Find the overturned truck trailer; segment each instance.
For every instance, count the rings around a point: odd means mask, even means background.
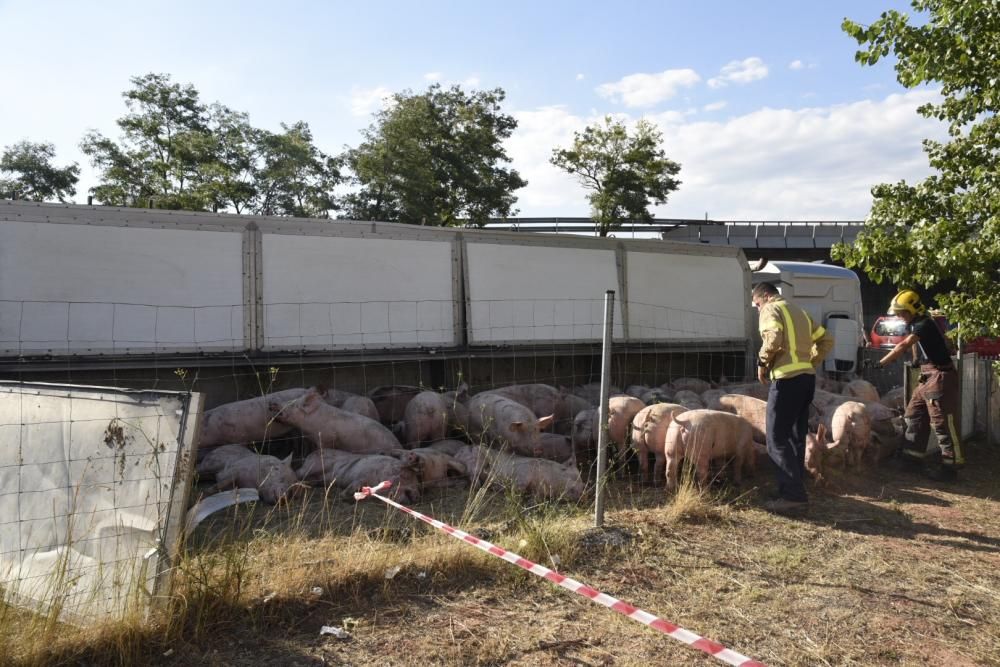
[[[616,291],[614,341],[620,381],[634,382],[647,372],[663,375],[743,376],[752,339],[749,293],[751,278],[741,249],[661,241],[588,238],[404,225],[393,223],[301,219],[0,201],[0,376],[9,379],[31,379],[184,388],[197,379],[211,404],[259,391],[263,381],[281,384],[291,367],[300,386],[336,369],[335,383],[358,389],[393,382],[447,384],[459,373],[472,384],[510,380],[544,380],[545,375],[587,381],[598,371],[605,291]],[[233,383],[231,377],[246,377],[246,386]]]

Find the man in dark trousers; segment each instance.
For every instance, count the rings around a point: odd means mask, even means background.
[[[914,290],[903,290],[896,295],[890,304],[889,313],[901,317],[907,324],[907,336],[878,362],[880,366],[886,366],[910,350],[914,362],[920,366],[919,384],[914,389],[904,414],[906,443],[901,451],[904,458],[924,464],[924,470],[929,478],[940,481],[951,481],[957,479],[957,470],[964,462],[959,434],[956,425],[959,407],[959,381],[956,369],[952,361],[948,342],[932,318],[926,314],[926,308]],[[931,464],[927,455],[927,445],[931,427],[936,433],[940,452],[940,462]]]
[[[808,499],[804,483],[804,461],[809,408],[815,394],[815,369],[833,346],[833,338],[801,308],[785,300],[773,283],[760,283],[754,287],[752,294],[753,305],[759,309],[759,328],[762,344],[757,360],[759,380],[765,384],[771,382],[767,404],[766,433],[768,455],[777,467],[778,497],[763,505],[770,511],[789,514],[804,512],[808,507]]]

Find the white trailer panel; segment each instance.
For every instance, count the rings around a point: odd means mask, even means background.
[[[243,314],[242,236],[239,232],[7,221],[0,225],[0,356],[49,354],[141,353],[239,350],[244,348]]]
[[[376,346],[382,348],[456,344],[453,289],[452,244],[447,241],[424,241],[412,239],[352,238],[340,236],[307,236],[264,233],[263,238],[263,349],[271,351],[297,349],[338,349]]]
[[[495,243],[469,240],[466,247],[469,312],[469,343],[474,344],[517,342],[587,341],[600,340],[603,334],[604,297],[607,290],[619,290],[615,248],[588,249],[550,245]],[[620,340],[623,336],[620,301],[616,298],[616,310],[614,336]]]
[[[743,262],[736,257],[712,256],[666,252],[641,252],[629,250],[626,256],[628,294],[629,340],[701,340],[742,339],[746,337],[747,293],[744,280],[745,270]]]
[[[201,404],[200,395],[42,384],[0,383],[0,596],[3,602],[39,609],[56,609],[67,620],[83,624],[109,618],[119,618],[167,591],[171,560],[176,555],[191,478],[195,433]]]

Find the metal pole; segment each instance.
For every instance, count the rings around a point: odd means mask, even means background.
[[[986,440],[987,446],[993,446],[992,431],[992,423],[993,419],[992,410],[992,392],[994,379],[995,375],[994,362],[991,360],[986,362],[985,367],[987,371],[987,381],[985,394],[986,396]]]
[[[613,333],[613,322],[615,290],[608,290],[605,294],[604,328],[602,354],[602,365],[600,395],[598,414],[599,431],[597,449],[597,478],[595,504],[595,527],[602,528],[604,517],[604,495],[606,480],[609,402],[611,363],[611,352]]]

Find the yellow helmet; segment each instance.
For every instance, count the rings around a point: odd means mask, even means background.
[[[922,315],[926,312],[926,308],[920,299],[920,297],[914,290],[902,290],[893,298],[888,311],[889,315],[901,311],[905,311],[915,315]]]

